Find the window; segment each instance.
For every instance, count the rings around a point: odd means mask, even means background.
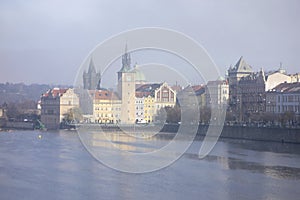
[[[169,97],[169,95],[168,91],[163,91],[163,93],[162,97]]]

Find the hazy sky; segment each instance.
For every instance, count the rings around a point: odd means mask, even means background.
[[[276,69],[281,61],[289,73],[300,71],[300,0],[246,0],[242,1],[224,0],[191,1],[187,0],[154,0],[144,1],[138,0],[128,1],[102,0],[71,1],[51,0],[5,0],[0,2],[0,82],[51,83],[72,84],[79,67],[90,51],[99,43],[111,36],[125,30],[140,27],[162,27],[176,30],[186,34],[193,38],[205,48],[224,74],[230,64],[235,64],[239,57],[243,55],[247,62],[255,68]]]

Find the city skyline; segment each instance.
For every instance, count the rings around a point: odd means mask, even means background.
[[[230,65],[234,65],[240,56],[244,56],[248,63],[253,66],[256,71],[263,67],[266,71],[278,68],[281,62],[288,73],[296,73],[300,63],[297,58],[300,48],[298,36],[300,32],[299,28],[299,1],[245,1],[241,2],[233,1],[196,1],[182,2],[174,1],[161,2],[151,1],[141,3],[137,1],[124,2],[106,1],[71,2],[49,1],[37,2],[31,1],[1,2],[0,7],[0,23],[2,31],[0,38],[1,46],[0,50],[1,82],[50,83],[72,84],[80,65],[91,50],[102,41],[120,32],[135,28],[152,26],[173,29],[181,32],[193,38],[206,49],[223,74]],[[143,65],[143,59],[135,58],[138,63]],[[114,15],[117,11],[118,15]]]

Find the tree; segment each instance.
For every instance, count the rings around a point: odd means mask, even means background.
[[[75,107],[75,108],[68,109],[70,110],[68,112],[64,114],[64,121],[69,122],[67,123],[76,122],[81,122],[83,119],[82,113],[80,109]]]
[[[21,113],[19,106],[15,103],[11,103],[7,104],[6,110],[6,114],[9,119],[17,119],[18,117]]]
[[[295,114],[293,111],[288,111],[282,114],[281,115],[280,119],[281,123],[283,126],[288,125],[292,125],[294,124]]]
[[[162,108],[158,111],[156,116],[155,119],[158,123],[159,122],[177,123],[181,121],[181,110],[179,106],[177,105],[173,106],[175,107],[167,106]]]
[[[211,118],[211,109],[208,107],[202,107],[200,110],[200,122],[203,123],[208,124]]]
[[[177,123],[181,121],[181,110],[179,106],[175,105],[174,107],[166,107],[167,115],[167,121],[171,123]]]

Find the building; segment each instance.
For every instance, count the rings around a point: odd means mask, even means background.
[[[100,89],[102,90],[98,90],[90,91],[93,101],[93,121],[96,123],[101,123],[108,124],[108,123],[112,124],[116,124],[120,122],[121,108],[121,101],[117,94],[111,91],[104,89]]]
[[[161,86],[154,90],[155,97],[154,95],[155,107],[155,112],[161,108],[167,107],[171,107],[175,106],[176,102],[176,92],[165,82],[159,85]]]
[[[79,99],[77,95],[75,94],[74,89],[66,89],[54,88],[50,90],[49,90],[44,94],[42,95],[41,100],[41,121],[45,126],[48,129],[58,129],[65,116],[64,115],[68,113],[72,108],[79,108]]]
[[[186,108],[196,109],[196,107],[197,105],[199,109],[202,108],[206,107],[206,86],[204,85],[195,85],[191,86],[189,85],[182,90],[178,92],[177,96],[178,104],[180,104],[180,107],[184,107],[183,106]]]
[[[144,120],[141,120],[146,122],[149,123],[150,123],[154,121],[154,118],[157,111],[156,109],[155,102],[155,97],[154,97],[150,95],[145,97],[144,98]]]
[[[195,93],[198,103],[199,108],[201,108],[205,107],[207,103],[206,102],[206,86],[204,85],[196,85],[192,86],[192,88]]]
[[[300,82],[300,73],[298,73],[290,75],[291,81],[291,83],[298,82]]]
[[[266,96],[267,104],[267,112],[281,114],[281,113],[290,112],[294,113],[299,116],[300,114],[300,82],[297,82],[293,83],[284,83],[280,84],[274,88],[272,90],[267,92]]]
[[[138,65],[136,65],[131,69],[131,59],[130,55],[127,51],[127,45],[125,46],[125,52],[122,56],[122,67],[117,73],[117,93],[100,87],[100,76],[97,75],[93,61],[90,62],[88,73],[84,72],[83,77],[83,84],[85,89],[79,92],[81,108],[82,108],[84,115],[87,119],[86,122],[105,123],[133,124],[138,122],[149,123],[153,122],[156,114],[159,109],[169,106],[172,107],[176,105],[176,92],[166,83],[147,83],[144,75]],[[96,81],[98,81],[97,87],[96,85]],[[96,89],[90,89],[95,87],[96,86]]]
[[[0,118],[3,118],[4,116],[4,109],[0,107]]]
[[[247,64],[245,62],[242,57],[241,57],[237,64],[233,67],[228,70],[229,92],[229,111],[235,115],[236,120],[241,121],[247,121],[251,114],[255,113],[257,114],[265,112],[268,109],[273,109],[272,105],[274,104],[271,95],[269,95],[270,100],[266,100],[266,92],[271,90],[278,85],[282,83],[290,83],[298,80],[297,75],[287,75],[285,70],[283,70],[281,65],[278,70],[265,73],[263,69],[258,72],[253,72],[251,67]],[[270,102],[267,109],[266,102],[268,101]]]
[[[238,110],[239,110],[239,114],[240,120],[245,121],[249,117],[251,113],[260,113],[265,112],[265,75],[263,69],[262,71],[262,68],[260,72],[253,73],[247,76],[242,78],[239,82],[238,99],[237,99],[239,107]]]
[[[273,72],[270,72],[266,73],[265,80],[265,91],[268,91],[272,89],[281,83],[287,82],[288,83],[292,82],[291,77],[290,75],[287,75],[285,70],[283,70],[280,66],[280,69]],[[295,79],[296,81],[296,76]]]
[[[123,124],[131,124],[135,123],[136,119],[135,100],[135,71],[131,69],[131,60],[130,55],[127,51],[127,45],[126,45],[124,54],[122,57],[122,67],[118,73],[118,93],[121,98],[122,102],[121,109],[120,123]]]
[[[144,106],[145,102],[145,98],[142,96],[136,96],[135,100],[136,112],[136,123],[141,122],[141,123],[145,123],[146,122],[145,119]]]
[[[277,93],[274,89],[269,91],[266,94],[266,112],[269,113],[276,113],[277,103],[276,104],[277,100]]]
[[[240,91],[239,86],[239,82],[241,78],[248,76],[253,73],[253,71],[252,67],[248,64],[246,62],[243,57],[240,57],[240,58],[236,64],[232,67],[233,66],[230,67],[227,73],[228,73],[229,93],[229,104],[232,111],[237,112],[239,107],[240,107],[239,96],[240,95],[239,92]]]
[[[61,94],[60,99],[60,122],[62,122],[65,117],[65,114],[68,113],[71,109],[75,108],[79,108],[79,99],[77,94],[75,94],[74,89],[69,88],[68,90],[67,88],[65,92]]]
[[[206,106],[211,107],[218,107],[222,108],[223,107],[227,107],[227,105],[229,97],[229,86],[227,81],[221,78],[219,80],[213,81],[208,81],[207,85],[206,86]]]
[[[84,71],[83,76],[83,88],[89,90],[91,90],[100,89],[101,79],[101,74],[99,71],[97,74],[94,63],[92,58],[91,57],[89,65],[88,72]]]
[[[1,131],[1,127],[5,126],[7,118],[6,116],[5,109],[5,108],[0,107],[0,129]]]
[[[155,116],[160,109],[168,106],[169,107],[174,107],[176,103],[176,93],[168,84],[164,82],[165,83],[152,83],[140,85],[136,90],[136,99],[138,100],[138,104],[136,105],[137,111],[136,109],[136,114],[143,113],[143,115],[137,117],[138,121],[142,121],[150,123],[154,121]],[[143,110],[141,109],[139,108],[143,108]],[[143,119],[140,117],[144,117]]]

